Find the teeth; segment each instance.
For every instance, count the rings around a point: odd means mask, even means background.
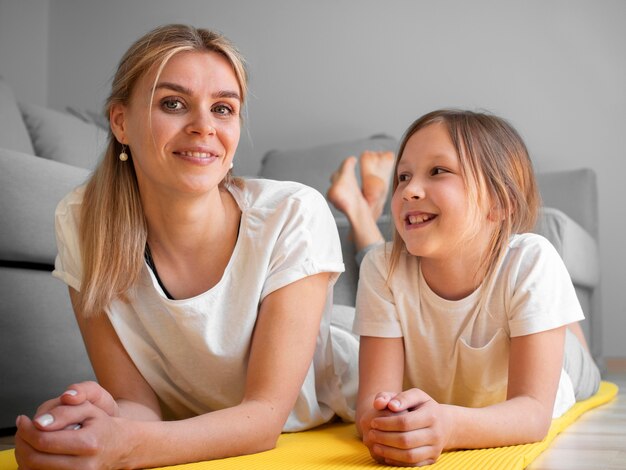
[[[420,215],[412,215],[408,216],[408,220],[410,224],[415,224],[422,223],[433,218],[433,215],[422,214]]]
[[[180,152],[180,155],[189,157],[198,158],[208,158],[212,156],[212,155],[213,154],[194,151],[195,152],[187,151],[184,151]]]

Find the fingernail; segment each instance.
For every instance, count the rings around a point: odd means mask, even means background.
[[[75,390],[71,389],[67,390],[62,394],[65,395],[75,396],[79,393]]]
[[[21,419],[21,416],[23,415],[18,415],[16,419],[16,423],[15,421],[16,427],[19,427],[19,423]]]
[[[35,419],[35,420],[39,425],[43,427],[47,427],[48,426],[54,422],[54,417],[50,414],[45,414],[40,416]]]
[[[401,406],[401,403],[397,400],[391,400],[389,403],[389,405],[393,405],[392,406],[397,408]]]

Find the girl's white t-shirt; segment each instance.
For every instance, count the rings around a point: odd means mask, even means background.
[[[232,185],[228,188],[242,211],[239,235],[234,251],[220,281],[208,291],[190,299],[171,300],[166,297],[151,269],[144,263],[137,284],[128,292],[129,302],[114,300],[106,312],[120,340],[139,371],[158,395],[166,419],[181,419],[237,405],[243,398],[251,340],[260,304],[266,296],[280,288],[307,276],[323,272],[331,272],[326,304],[313,361],[294,407],[284,427],[285,431],[302,430],[327,422],[336,414],[350,421],[354,416],[354,403],[348,404],[341,388],[354,389],[354,384],[343,384],[342,379],[356,382],[356,372],[347,371],[352,365],[347,362],[356,352],[356,342],[339,347],[354,349],[333,354],[330,321],[333,285],[344,268],[336,225],[325,200],[317,191],[298,183],[248,179],[240,186]],[[82,269],[78,233],[84,186],[71,193],[61,201],[56,210],[56,225],[58,252],[53,275],[78,291],[81,287]]]
[[[368,254],[361,265],[354,330],[357,335],[379,337],[403,337],[405,351],[404,388],[421,388],[438,402],[470,407],[482,407],[506,400],[510,338],[550,330],[585,318],[569,275],[559,255],[547,239],[535,234],[513,235],[493,283],[484,309],[477,309],[484,285],[462,300],[450,301],[440,297],[430,289],[421,274],[419,258],[404,252],[388,285],[387,279],[390,244],[380,246]],[[575,403],[573,385],[567,373],[562,370],[552,417],[560,416]]]

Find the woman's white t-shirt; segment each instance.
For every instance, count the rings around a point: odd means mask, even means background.
[[[228,188],[242,211],[238,240],[221,280],[210,290],[195,297],[182,300],[171,300],[166,297],[151,269],[144,263],[137,284],[128,293],[129,301],[115,300],[106,312],[120,340],[139,371],[158,395],[166,419],[180,419],[238,405],[243,398],[251,340],[260,304],[267,295],[299,279],[322,272],[331,272],[326,304],[313,361],[294,407],[284,427],[285,431],[302,430],[327,422],[336,414],[347,420],[353,419],[354,402],[349,403],[341,389],[355,390],[356,371],[347,359],[356,354],[357,342],[342,338],[338,353],[334,355],[330,323],[333,284],[344,269],[336,224],[324,199],[316,190],[297,183],[247,179],[240,186],[232,185]],[[53,275],[80,291],[82,271],[78,234],[84,186],[65,196],[56,209],[57,254]]]
[[[485,308],[477,309],[484,285],[462,300],[450,301],[442,298],[432,291],[422,276],[418,257],[403,252],[388,286],[387,279],[390,245],[382,245],[369,252],[361,265],[354,331],[357,335],[379,337],[403,337],[405,351],[404,388],[421,388],[438,402],[470,407],[482,407],[506,400],[510,338],[549,330],[583,319],[583,313],[567,270],[558,254],[548,240],[536,234],[513,235],[490,290]],[[560,416],[575,403],[573,384],[564,369],[561,376],[552,417]]]

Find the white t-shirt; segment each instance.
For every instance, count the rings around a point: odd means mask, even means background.
[[[388,286],[386,283],[391,244],[379,246],[366,256],[361,266],[354,331],[357,335],[379,337],[403,337],[405,352],[404,388],[421,388],[438,402],[470,407],[481,407],[506,400],[510,338],[545,331],[583,319],[583,314],[568,273],[556,250],[545,238],[534,234],[522,234],[511,237],[505,257],[491,286],[492,290],[483,309],[476,308],[485,284],[463,300],[451,301],[441,298],[431,290],[421,275],[419,258],[404,252]],[[575,403],[573,385],[566,372],[562,370],[553,416],[558,417]]]
[[[342,384],[341,379],[357,382],[356,369],[342,359],[356,353],[357,342],[339,347],[354,350],[334,355],[330,324],[333,284],[344,269],[336,224],[324,199],[316,190],[297,183],[250,179],[244,181],[241,188],[234,185],[228,188],[242,211],[239,236],[231,258],[220,281],[208,291],[190,299],[171,300],[166,297],[151,269],[144,263],[137,285],[129,292],[129,304],[119,300],[113,301],[106,312],[119,338],[138,369],[159,397],[166,419],[180,419],[238,405],[243,397],[251,339],[260,304],[268,294],[299,279],[322,272],[331,272],[327,301],[313,361],[295,405],[284,427],[284,431],[297,431],[327,422],[336,414],[347,420],[353,419],[354,403],[348,404],[341,387],[354,388],[354,384]],[[56,208],[57,254],[53,275],[80,291],[82,268],[78,240],[78,227],[84,190],[82,186],[64,198]]]

